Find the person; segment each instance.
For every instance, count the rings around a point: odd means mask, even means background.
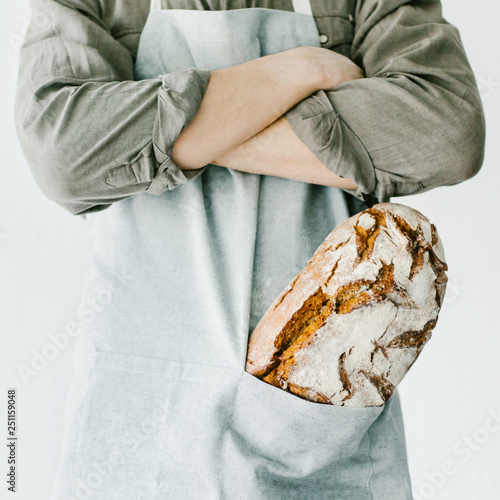
[[[86,322],[75,355],[75,371],[67,408],[63,453],[53,498],[280,498],[411,499],[402,419],[397,391],[383,407],[349,408],[312,403],[261,382],[244,371],[248,335],[281,290],[301,270],[328,233],[348,216],[380,202],[467,180],[479,171],[484,157],[485,123],[477,85],[456,28],[444,20],[438,0],[293,1],[289,0],[174,0],[152,1],[32,0],[33,19],[21,51],[15,110],[17,132],[25,157],[42,192],[65,209],[90,221],[92,244],[83,302],[112,287],[113,302]]]

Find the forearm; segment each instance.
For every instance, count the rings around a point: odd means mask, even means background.
[[[356,11],[355,33],[351,50],[351,59],[363,67],[367,77],[347,83],[336,89],[321,91],[305,99],[285,114],[293,130],[326,167],[341,176],[350,178],[360,187],[351,194],[365,201],[389,201],[392,197],[416,194],[438,186],[455,184],[477,174],[484,157],[485,123],[478,89],[457,30],[442,18],[440,2],[436,0],[422,2],[415,0],[363,0]]]
[[[356,189],[357,187],[350,179],[342,178],[327,169],[293,131],[284,115],[264,130],[235,148],[220,156],[212,164],[222,166],[243,172],[282,177],[303,182],[347,189]]]
[[[309,56],[311,47],[302,47],[263,57],[232,67],[211,72],[209,82],[198,113],[190,124],[179,136],[172,151],[172,158],[182,169],[196,169],[210,163],[212,159],[239,145],[265,128],[297,103],[319,89],[319,74]]]
[[[239,144],[216,157],[211,163],[244,172],[281,177],[308,183],[353,190],[358,187],[351,179],[338,176],[325,166],[304,142],[295,133],[284,113],[275,121],[244,142]],[[363,71],[349,59],[332,51],[324,50],[318,54],[324,56],[322,63],[322,89],[334,88],[341,83],[365,77]]]
[[[34,178],[44,194],[75,215],[107,209],[112,203],[140,193],[160,194],[194,178],[196,172],[183,173],[167,156],[181,131],[197,113],[210,76],[210,72],[193,68],[169,73],[153,78],[135,80],[133,59],[128,49],[111,35],[112,30],[104,19],[98,2],[91,0],[31,0],[32,20],[19,53],[20,59],[14,106],[15,125],[21,147]],[[124,19],[135,9],[129,6],[117,17]],[[40,19],[47,19],[49,23],[40,23]]]

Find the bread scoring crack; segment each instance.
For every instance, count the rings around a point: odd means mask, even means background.
[[[375,374],[364,370],[359,371],[366,377],[377,390],[384,402],[388,400],[392,395],[395,388],[393,384],[388,380],[384,376]]]
[[[347,314],[358,308],[371,304],[380,302],[388,298],[388,295],[394,292],[404,292],[397,284],[394,277],[394,265],[391,261],[390,265],[381,260],[381,267],[377,276],[374,281],[363,279],[355,281],[339,287],[334,296],[335,306],[335,312],[338,314]]]
[[[335,263],[330,273],[325,282],[325,287],[328,287],[330,281],[333,277],[338,267],[338,265],[341,259],[338,259]]]
[[[330,251],[335,252],[340,248],[346,245],[350,240],[350,238],[348,238],[348,239],[344,241],[337,244],[333,250],[332,249],[332,245],[331,245],[324,250],[325,252]]]
[[[305,300],[303,304],[292,316],[276,338],[274,342],[276,350],[270,362],[265,369],[255,375],[264,381],[306,399],[311,399],[325,403],[330,402],[325,396],[306,387],[302,387],[288,382],[291,367],[295,364],[295,353],[311,344],[318,330],[325,324],[326,320],[333,312],[333,299],[324,292],[321,286]]]
[[[398,230],[406,237],[407,241],[406,248],[411,257],[412,261],[409,274],[410,281],[412,281],[414,276],[423,268],[424,260],[424,255],[429,245],[425,240],[423,232],[419,224],[418,229],[413,229],[407,221],[398,215],[393,213],[391,216]]]
[[[359,225],[359,217],[357,222],[353,227],[356,236],[357,252],[357,256],[355,261],[353,267],[357,267],[360,263],[365,261],[372,255],[375,243],[375,242],[381,231],[382,227],[387,227],[384,212],[371,208],[361,213],[364,214],[368,214],[372,216],[374,220],[374,225],[368,229],[365,228]]]
[[[432,319],[427,322],[421,330],[417,331],[408,331],[401,334],[392,339],[386,346],[388,348],[416,348],[420,351],[431,336],[433,328],[434,328],[438,319]]]
[[[436,302],[439,308],[440,306],[441,308],[444,297],[446,289],[446,285],[448,280],[446,273],[448,269],[447,264],[441,261],[436,255],[433,250],[429,248],[429,257],[430,263],[432,267],[436,277],[434,281],[435,295]]]
[[[411,228],[407,221],[395,214],[390,214],[400,232],[407,238],[407,251],[410,253],[412,260],[409,276],[411,282],[415,275],[423,268],[425,252],[427,252],[429,257],[430,263],[436,276],[434,283],[436,304],[441,307],[445,292],[448,279],[445,273],[448,269],[447,264],[441,261],[437,256],[432,247],[436,245],[438,241],[437,231],[435,226],[431,223],[431,245],[426,241],[424,237],[423,231],[420,226],[415,230]]]
[[[343,388],[342,390],[348,393],[342,399],[343,402],[351,398],[352,398],[353,394],[352,389],[352,385],[349,378],[347,370],[345,366],[346,351],[339,356],[338,363],[338,368],[339,378]]]
[[[295,278],[290,284],[288,290],[283,294],[281,298],[278,302],[273,309],[273,310],[277,308],[283,301],[286,297],[293,289],[296,283],[300,276],[300,274],[295,277]]]
[[[438,243],[439,237],[438,239],[437,229],[435,225],[431,223],[431,242],[432,246],[434,246]]]

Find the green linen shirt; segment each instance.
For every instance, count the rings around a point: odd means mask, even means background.
[[[150,0],[31,0],[32,18],[21,52],[15,104],[15,122],[20,143],[34,178],[45,195],[76,215],[107,209],[114,202],[145,191],[156,195],[189,181],[207,168],[183,172],[170,157],[171,148],[181,131],[196,116],[211,73],[193,68],[135,82],[134,65],[140,35],[150,9]],[[459,183],[475,175],[484,161],[485,117],[474,75],[457,29],[443,18],[439,0],[311,0],[312,10],[323,47],[348,56],[364,70],[367,78],[347,82],[331,90],[319,90],[285,113],[294,131],[328,169],[340,176],[352,179],[359,189],[345,191],[368,203],[387,201],[393,196],[411,195],[439,186]],[[293,10],[292,0],[163,0],[162,8],[223,10],[257,7]]]

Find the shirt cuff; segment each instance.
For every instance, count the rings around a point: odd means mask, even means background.
[[[343,190],[370,205],[378,201],[372,194],[376,186],[376,179],[372,161],[368,153],[360,139],[346,123],[335,109],[323,90],[320,90],[300,102],[285,113],[291,127],[295,133],[313,153],[323,165],[340,177],[350,179],[359,187],[355,190],[343,189]]]
[[[146,190],[148,193],[158,195],[167,190],[173,189],[179,185],[184,184],[203,173],[207,166],[207,165],[195,170],[182,170],[169,155],[159,150],[157,146],[153,144],[155,156],[161,163],[155,176],[150,185]]]
[[[179,185],[186,183],[203,173],[207,165],[195,170],[182,170],[171,157],[171,152],[174,144],[183,129],[188,126],[198,111],[209,81],[210,75],[209,71],[190,68],[185,70],[158,76],[162,81],[162,85],[159,91],[158,100],[158,109],[153,128],[153,151],[158,167],[150,185],[146,190],[148,193],[158,195],[167,190],[173,189]]]

